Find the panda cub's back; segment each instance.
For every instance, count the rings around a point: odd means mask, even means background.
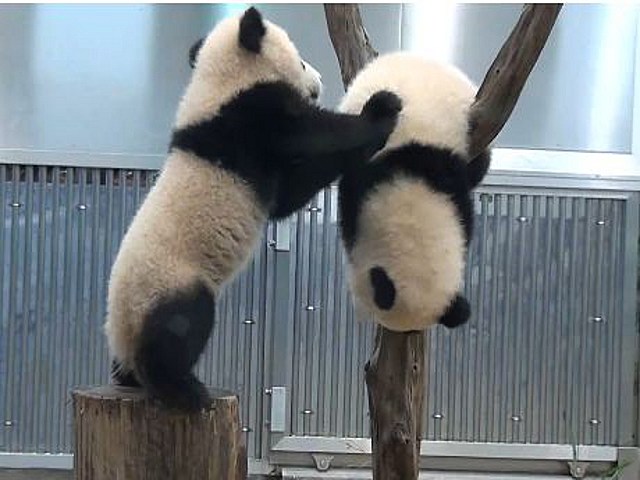
[[[396,175],[393,180],[378,185],[368,201],[363,202],[358,222],[359,234],[351,254],[350,277],[351,287],[356,299],[370,303],[364,307],[371,312],[377,312],[381,321],[398,329],[404,329],[407,321],[427,325],[435,323],[462,284],[465,247],[464,233],[454,206],[444,193],[431,189],[420,179]],[[383,312],[375,303],[370,276],[371,269],[382,268],[393,281],[398,294],[392,309]]]
[[[476,86],[461,72],[452,66],[406,52],[397,52],[379,56],[356,76],[339,106],[339,110],[348,113],[359,113],[366,102],[374,93],[383,90],[391,91],[402,99],[403,108],[394,131],[387,141],[387,147],[393,147],[413,141],[450,149],[455,153],[466,154],[467,147],[468,117],[469,109],[475,98]]]
[[[252,189],[234,174],[194,155],[176,150],[171,153],[163,168],[163,172],[143,203],[124,237],[112,270],[110,282],[111,330],[123,341],[136,338],[148,306],[179,287],[187,288],[196,280],[203,281],[216,293],[224,281],[228,281],[238,269],[238,264],[243,264],[250,258],[256,242],[261,236],[260,227],[266,220],[266,212],[260,208]],[[128,352],[132,346],[119,348],[113,344],[115,352]],[[127,311],[113,311],[116,307]]]

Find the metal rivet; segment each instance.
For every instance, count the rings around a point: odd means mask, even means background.
[[[4,422],[4,426],[9,427],[13,426],[13,422],[11,420],[7,420],[5,421]]]
[[[87,209],[87,206],[83,204],[81,204],[77,206],[78,209],[82,211]]]
[[[12,202],[14,203],[10,203],[10,206],[14,208],[18,208],[22,206],[22,204],[18,202]]]
[[[304,308],[308,311],[314,311],[318,308],[317,307],[312,305],[308,305]]]
[[[434,419],[439,420],[443,419],[443,415],[439,413],[436,413],[431,416],[434,418]]]
[[[323,210],[319,207],[310,207],[309,209],[308,207],[308,211],[314,213],[320,212]]]
[[[600,424],[601,423],[600,420],[596,419],[597,418],[593,418],[589,420],[589,424],[593,426],[596,426]]]
[[[267,388],[264,390],[264,394],[266,395],[270,395],[272,394],[272,390],[271,388]]]
[[[597,224],[595,225],[601,226],[606,224],[605,220],[599,220],[595,222]]]
[[[595,316],[591,318],[591,321],[594,323],[602,323],[604,322],[604,318],[600,316]]]
[[[242,432],[247,433],[252,431],[253,430],[249,427],[242,427],[241,430]]]
[[[528,221],[527,217],[523,216],[519,216],[517,219],[517,221],[523,223]]]
[[[268,246],[272,248],[274,248],[276,245],[276,241],[274,240],[269,240],[268,242]]]
[[[519,422],[521,421],[521,417],[518,415],[514,415],[510,417],[513,422]]]
[[[132,177],[133,175],[133,171],[130,171],[130,170],[126,172],[126,176],[128,177]]]
[[[246,325],[252,325],[256,323],[253,319],[247,319],[242,322],[242,323]]]
[[[314,412],[310,409],[306,409],[301,412],[301,413],[305,415],[312,415],[313,413]]]

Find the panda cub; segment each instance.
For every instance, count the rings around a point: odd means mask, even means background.
[[[397,119],[397,98],[384,93],[373,98],[358,116],[325,111],[313,104],[321,90],[320,75],[302,59],[284,29],[264,19],[254,7],[239,17],[225,19],[189,51],[193,74],[178,109],[169,154],[158,179],[127,230],[111,272],[105,330],[113,359],[112,372],[116,384],[144,387],[167,406],[188,410],[198,410],[207,403],[207,391],[191,371],[211,335],[217,292],[248,262],[268,220],[286,217],[306,204],[318,191],[337,179],[347,165],[362,162],[383,146]]]
[[[490,152],[486,150],[475,158],[468,158],[469,113],[477,89],[461,72],[452,66],[427,60],[409,53],[398,52],[378,57],[362,70],[352,82],[339,107],[342,112],[360,112],[367,101],[382,92],[391,92],[400,98],[402,105],[397,124],[386,145],[363,167],[355,165],[342,177],[339,186],[340,229],[348,260],[347,265],[350,286],[358,307],[374,317],[375,321],[394,331],[421,330],[437,322],[451,328],[465,323],[470,315],[469,303],[460,293],[464,273],[466,252],[472,234],[473,218],[472,190],[485,177],[490,161]]]

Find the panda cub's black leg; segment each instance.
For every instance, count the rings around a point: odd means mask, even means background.
[[[469,320],[471,311],[470,310],[470,306],[467,300],[463,296],[458,294],[454,299],[440,319],[439,323],[449,328],[454,328],[463,325]]]
[[[111,376],[114,383],[116,385],[128,387],[139,387],[141,386],[135,377],[132,371],[127,371],[117,359],[113,359],[111,366]]]
[[[135,356],[136,376],[147,390],[167,407],[190,411],[197,411],[207,406],[209,397],[206,389],[193,373],[192,370],[208,341],[214,323],[215,303],[214,296],[204,284],[199,284],[188,291],[179,292],[161,302],[149,315],[143,326],[140,343]]]
[[[396,294],[396,289],[394,284],[390,277],[387,274],[384,268],[377,266],[369,270],[370,281],[373,289],[374,295],[373,295],[375,304],[382,310],[391,310],[395,302]]]

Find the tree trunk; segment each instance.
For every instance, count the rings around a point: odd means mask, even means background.
[[[77,390],[72,393],[74,413],[75,443],[74,467],[76,480],[244,480],[247,476],[247,462],[243,436],[240,428],[238,397],[232,393],[218,390],[211,390],[211,404],[208,411],[198,414],[187,414],[170,411],[149,400],[141,389],[106,386],[87,390]]]
[[[424,351],[425,337],[424,332],[399,333],[388,330],[382,327],[377,327],[374,353],[365,368],[365,375],[368,392],[371,427],[373,476],[374,480],[413,480],[418,479],[424,395],[425,363]]]
[[[425,337],[423,332],[397,333],[377,326],[373,355],[365,367],[370,413],[373,461],[373,480],[417,480],[419,471],[420,440],[425,378],[424,360]],[[339,62],[343,83],[346,88],[360,69],[378,54],[371,45],[364,28],[357,4],[324,4],[325,12],[330,37]]]

